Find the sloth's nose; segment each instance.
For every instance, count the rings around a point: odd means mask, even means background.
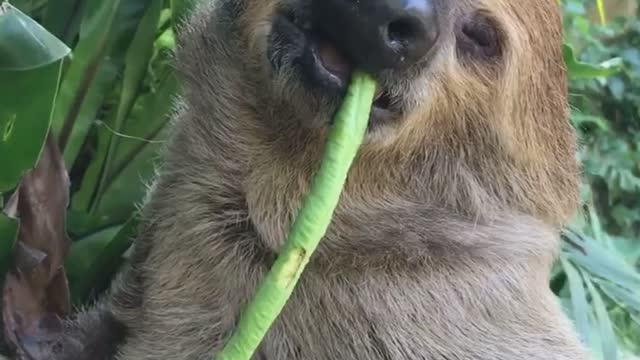
[[[435,2],[437,0],[312,0],[313,26],[353,62],[355,66],[374,73],[384,70],[403,68],[414,64],[424,57],[435,44],[439,34]]]

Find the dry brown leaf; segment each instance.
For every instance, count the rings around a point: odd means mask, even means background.
[[[65,216],[69,198],[69,178],[55,139],[50,135],[47,140],[40,159],[36,167],[26,174],[4,211],[9,215],[20,219],[20,230],[14,253],[14,263],[5,279],[2,308],[6,341],[15,351],[16,359],[35,360],[48,359],[62,330],[62,317],[69,313],[70,307],[68,284],[63,266],[70,244],[66,231]]]

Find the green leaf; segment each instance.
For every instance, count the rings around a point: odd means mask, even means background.
[[[608,77],[622,71],[622,61],[618,58],[612,59],[599,65],[594,65],[578,61],[571,46],[565,43],[563,48],[565,61],[568,67],[569,75],[572,79],[593,79],[603,77]]]
[[[109,49],[109,30],[116,14],[119,1],[108,1],[100,2],[92,1],[88,7],[89,19],[85,19],[85,23],[90,22],[92,26],[85,26],[80,34],[80,40],[75,49],[73,61],[68,69],[62,84],[56,110],[52,124],[54,132],[58,135],[61,147],[64,151],[65,165],[70,169],[72,168],[80,148],[100,106],[108,90],[113,84],[118,68],[109,62],[106,66],[102,63]]]
[[[173,73],[169,72],[161,80],[156,89],[152,92],[139,97],[122,134],[116,135],[105,125],[99,127],[98,146],[94,157],[83,179],[80,189],[73,200],[72,207],[78,210],[87,210],[95,202],[94,198],[98,180],[100,179],[108,144],[111,136],[128,136],[122,139],[109,176],[106,180],[103,190],[102,200],[93,206],[95,214],[109,223],[125,221],[129,213],[135,209],[134,202],[141,200],[146,191],[143,181],[154,175],[154,163],[160,142],[164,137],[164,129],[169,120],[168,115],[173,103],[173,98],[177,89],[177,82]]]
[[[142,19],[126,55],[126,62],[123,83],[121,91],[120,98],[113,127],[116,132],[120,133],[123,129],[126,121],[129,117],[130,113],[137,98],[144,78],[147,73],[149,63],[153,54],[154,41],[158,24],[163,6],[163,0],[153,0],[145,15]],[[101,170],[101,178],[97,185],[95,205],[99,204],[108,179],[111,173],[114,160],[119,143],[120,137],[111,133],[106,152],[106,157]]]
[[[620,306],[627,309],[631,310],[635,312],[640,312],[640,289],[626,289],[616,285],[608,283],[604,281],[600,281],[596,280],[600,288],[607,296],[613,300]]]
[[[565,256],[561,256],[560,260],[569,281],[570,294],[576,326],[584,344],[589,344],[589,339],[590,328],[589,323],[589,308],[582,278],[578,270],[567,260]]]
[[[79,31],[80,27],[80,23],[88,2],[87,0],[47,0],[47,7],[44,21],[44,25],[48,30],[71,46]]]
[[[189,15],[191,10],[195,7],[200,0],[170,0],[172,15],[173,13],[174,22],[179,23],[185,19]]]
[[[52,108],[56,98],[63,60],[70,52],[68,47],[19,10],[7,3],[1,3],[0,8],[0,77],[7,86],[0,87],[0,169],[0,193],[5,192],[16,186],[23,174],[34,166],[39,156],[51,122]]]
[[[65,265],[68,277],[73,285],[72,292],[80,284],[87,281],[83,279],[90,277],[89,272],[93,265],[97,256],[117,234],[121,230],[122,226],[118,225],[103,229],[84,237],[74,241],[69,255],[65,262]]]
[[[575,111],[571,111],[571,118],[575,126],[579,128],[587,124],[593,124],[601,130],[606,131],[610,131],[610,126],[608,121],[604,117],[600,116],[590,115]]]
[[[21,11],[30,16],[34,12],[41,8],[47,0],[11,0],[10,3]],[[10,1],[5,1],[8,2]]]
[[[593,284],[591,280],[587,275],[583,273],[584,278],[587,285],[587,288],[593,299],[593,305],[597,320],[602,346],[603,358],[607,360],[616,360],[618,357],[618,349],[617,342],[612,323],[605,304],[600,294]]]
[[[596,276],[628,289],[640,289],[640,275],[631,267],[625,262],[624,258],[619,255],[614,251],[607,248],[591,238],[580,236],[572,232],[568,232],[564,235],[569,238],[571,242],[578,245],[582,249],[578,249],[574,246],[564,246],[565,252],[570,260]]]
[[[81,24],[80,40],[75,50],[74,60],[68,70],[61,88],[60,97],[54,118],[53,127],[55,133],[59,134],[61,146],[64,150],[65,163],[68,168],[72,168],[91,128],[104,101],[115,83],[116,75],[124,64],[124,56],[139,22],[151,0],[115,0],[111,1],[93,0],[87,5],[86,15]]]
[[[66,266],[71,285],[72,301],[77,304],[81,304],[93,291],[101,291],[105,289],[123,262],[123,255],[131,245],[139,222],[138,216],[134,215],[123,226],[115,226],[101,231],[75,242],[72,247]]]
[[[12,86],[0,86],[0,170],[0,193],[13,189],[17,185],[24,173],[34,167],[39,157],[49,130],[53,104],[55,100],[62,66],[62,61],[34,69],[22,71],[0,71],[0,78]]]
[[[29,70],[45,66],[59,61],[67,56],[71,50],[62,42],[31,18],[7,2],[0,3],[0,70],[8,71]]]

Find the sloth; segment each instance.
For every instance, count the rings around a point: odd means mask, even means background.
[[[219,0],[200,3],[182,26],[175,62],[182,86],[161,164],[141,209],[142,219],[129,261],[105,296],[67,320],[53,358],[81,360],[208,359],[221,351],[249,301],[275,259],[319,165],[328,132],[355,70],[370,73],[378,83],[365,140],[354,162],[332,222],[288,304],[253,357],[258,360],[387,360],[426,359],[430,360],[587,359],[587,353],[549,287],[550,272],[559,250],[559,233],[578,209],[579,167],[575,159],[576,137],[568,118],[566,70],[562,54],[562,25],[557,0]]]

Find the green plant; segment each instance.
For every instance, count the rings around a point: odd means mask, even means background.
[[[51,116],[51,132],[56,135],[72,180],[71,199],[68,215],[68,232],[74,241],[67,264],[73,302],[80,305],[93,294],[106,287],[130,242],[127,232],[138,202],[146,191],[144,181],[153,175],[155,156],[163,138],[163,132],[177,87],[170,62],[174,42],[175,10],[184,11],[182,1],[144,0],[111,1],[91,0],[52,0],[48,1],[14,1],[15,5],[42,24],[74,50],[72,56],[64,61],[59,88],[53,83],[43,89],[41,78],[37,75],[29,86],[16,93],[13,87],[2,87],[8,94],[2,99],[12,103],[28,94],[56,88],[58,95]],[[38,138],[32,136],[22,141],[40,149],[44,140],[44,133]],[[6,169],[15,156],[1,156],[0,165]],[[11,184],[5,184],[0,191],[6,192],[17,185],[17,179]],[[36,159],[31,157],[25,169],[33,167]],[[33,108],[32,103],[23,103],[23,109]],[[15,155],[19,150],[14,148],[5,150]],[[43,111],[48,111],[45,106],[37,106]]]
[[[594,350],[594,355],[605,360],[621,358],[627,353],[640,354],[640,243],[638,239],[640,227],[640,133],[640,88],[637,81],[640,77],[640,23],[633,11],[624,18],[607,18],[606,3],[580,0],[562,1],[565,8],[566,37],[582,60],[591,64],[599,64],[604,72],[598,75],[597,68],[582,68],[579,75],[569,61],[572,78],[570,85],[572,112],[572,119],[580,135],[582,146],[578,156],[584,165],[583,200],[584,213],[574,223],[565,236],[565,246],[561,262],[552,285],[572,316],[582,337]],[[634,1],[618,1],[614,4],[634,8],[638,4]],[[597,21],[589,8],[598,8]]]

